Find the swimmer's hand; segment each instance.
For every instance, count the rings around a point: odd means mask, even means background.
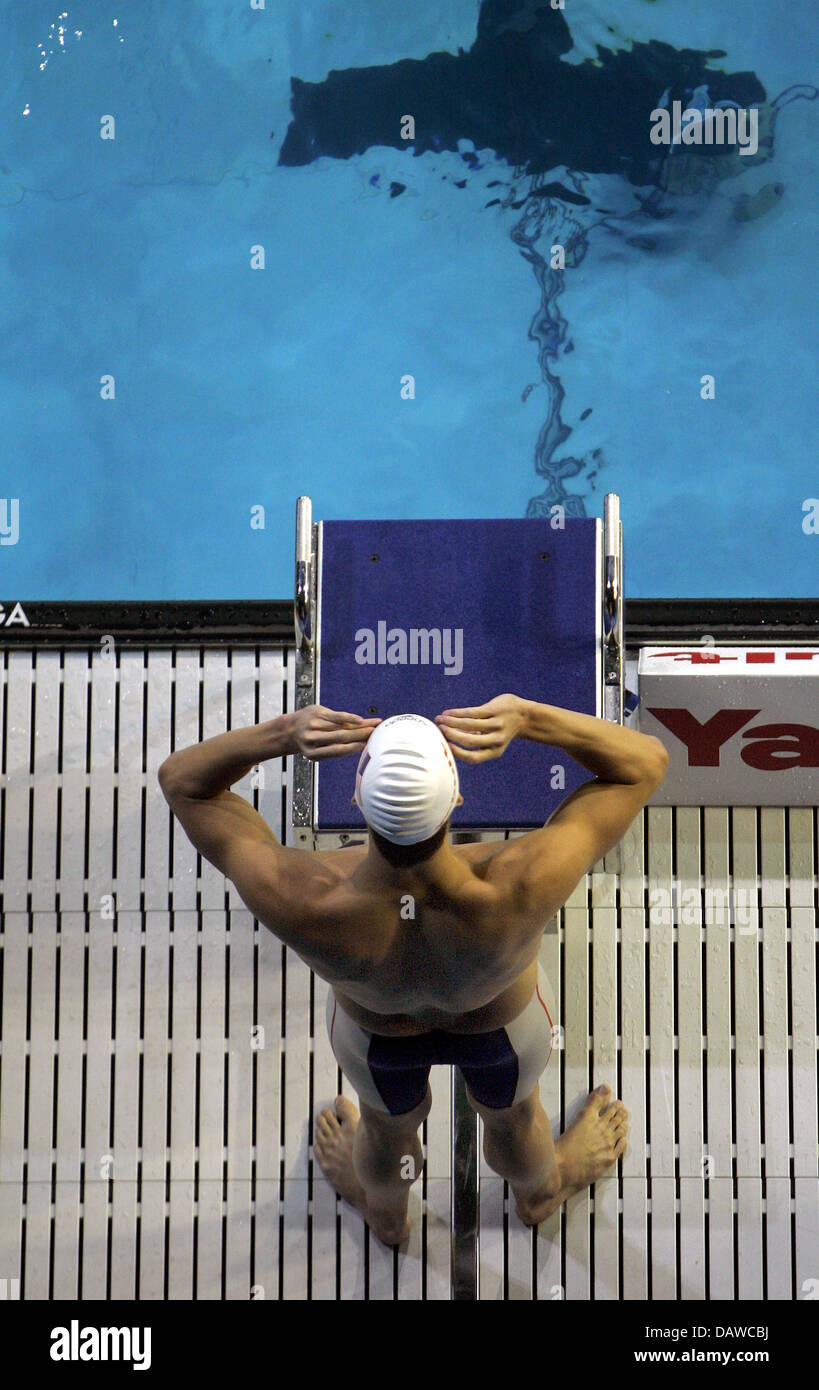
[[[298,710],[291,715],[294,749],[315,761],[362,752],[375,726],[381,722],[379,718],[365,718],[351,713],[335,711],[321,705],[311,705]]]
[[[514,694],[502,694],[480,707],[446,710],[435,717],[435,723],[450,745],[455,757],[469,763],[476,763],[501,757],[510,742],[522,729],[525,723],[524,702]]]

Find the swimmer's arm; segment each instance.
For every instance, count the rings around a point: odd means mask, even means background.
[[[189,797],[168,783],[162,787],[168,804],[193,846],[233,884],[245,905],[257,920],[272,931],[281,941],[299,951],[326,951],[326,931],[313,906],[317,889],[326,884],[326,871],[311,853],[282,846],[265,821],[245,799],[227,789],[208,797]]]
[[[229,790],[230,784],[243,778],[252,768],[273,757],[286,756],[294,750],[288,714],[264,723],[224,733],[173,754],[159,767],[158,780],[168,805],[195,849],[234,884],[242,899],[253,911],[253,902],[264,902],[269,911],[286,856],[290,853],[281,845],[265,820],[246,799]]]
[[[587,871],[621,840],[633,820],[663,781],[670,760],[662,742],[654,737],[597,718],[525,700],[520,735],[561,748],[597,776],[574,791],[558,807],[543,827],[508,843],[492,863],[496,882],[504,883],[528,913],[541,912],[548,918],[562,905]]]
[[[190,797],[162,789],[173,813],[193,845],[206,859],[240,887],[234,876],[234,871],[260,848],[286,853],[265,820],[243,797],[226,790],[209,797]]]
[[[316,933],[312,920],[305,910],[313,895],[308,891],[314,868],[314,856],[281,845],[266,822],[244,798],[227,789],[207,797],[188,796],[175,788],[166,772],[162,789],[171,810],[194,848],[234,885],[242,901],[255,918],[296,950],[310,948]]]
[[[316,929],[315,914],[310,911],[310,886],[321,877],[321,867],[311,854],[282,846],[268,825],[248,801],[228,789],[255,766],[271,758],[301,752],[314,759],[360,752],[377,720],[311,706],[261,724],[224,733],[170,755],[159,768],[158,778],[164,797],[194,847],[234,884],[242,900],[254,916],[294,949],[308,948]]]
[[[645,780],[647,773],[664,772],[668,764],[668,754],[663,744],[658,738],[604,719],[528,700],[520,700],[522,724],[517,737],[556,746],[566,752],[601,781],[620,784],[634,784]]]
[[[172,795],[193,799],[206,799],[226,790],[260,763],[276,757],[285,757],[297,750],[292,714],[285,714],[269,721],[221,734],[170,755],[159,768],[158,781],[170,805]]]
[[[362,752],[373,729],[381,720],[332,710],[320,705],[313,705],[285,714],[266,722],[221,734],[170,755],[159,768],[159,781],[167,799],[169,792],[191,798],[209,798],[227,789],[258,764],[276,757],[283,757],[300,752],[314,761]]]

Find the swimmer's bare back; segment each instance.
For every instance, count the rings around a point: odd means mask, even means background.
[[[282,847],[252,807],[231,793],[210,794],[206,804],[189,779],[196,769],[180,760],[253,730],[219,736],[169,759],[161,782],[167,799],[197,848],[227,873],[252,913],[332,986],[338,1003],[363,1029],[384,1034],[416,1035],[438,1027],[457,1032],[480,1032],[504,1026],[523,1011],[534,990],[539,942],[544,929],[590,867],[617,843],[664,778],[669,756],[657,738],[593,717],[504,693],[479,707],[445,711],[435,719],[458,759],[473,764],[500,757],[514,737],[544,743],[565,752],[593,774],[593,778],[567,797],[542,827],[510,841],[441,846],[430,873],[429,860],[414,868],[392,868],[372,844],[316,853]],[[266,757],[310,749],[309,718],[319,727],[318,705],[254,728],[267,730]],[[333,736],[333,756],[360,751],[377,721],[336,715],[359,724]],[[222,797],[224,813],[235,820],[233,845],[217,845],[212,813]],[[258,762],[264,759],[249,737],[245,751]]]

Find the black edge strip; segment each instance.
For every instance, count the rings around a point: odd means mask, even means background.
[[[120,645],[198,645],[229,639],[233,645],[254,645],[267,642],[294,644],[293,600],[114,601],[102,602],[18,601],[27,622],[13,620],[16,600],[0,600],[6,621],[0,628],[0,647],[86,647],[107,633]],[[631,647],[652,643],[700,641],[705,634],[718,641],[819,641],[819,598],[714,598],[634,599],[625,601],[625,643]]]

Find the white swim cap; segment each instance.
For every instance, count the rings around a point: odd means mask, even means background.
[[[369,825],[387,840],[400,845],[414,844],[430,838],[450,816],[459,795],[459,780],[454,756],[444,736],[432,721],[416,714],[402,714],[385,719],[374,729],[360,758],[355,781],[355,800]]]

